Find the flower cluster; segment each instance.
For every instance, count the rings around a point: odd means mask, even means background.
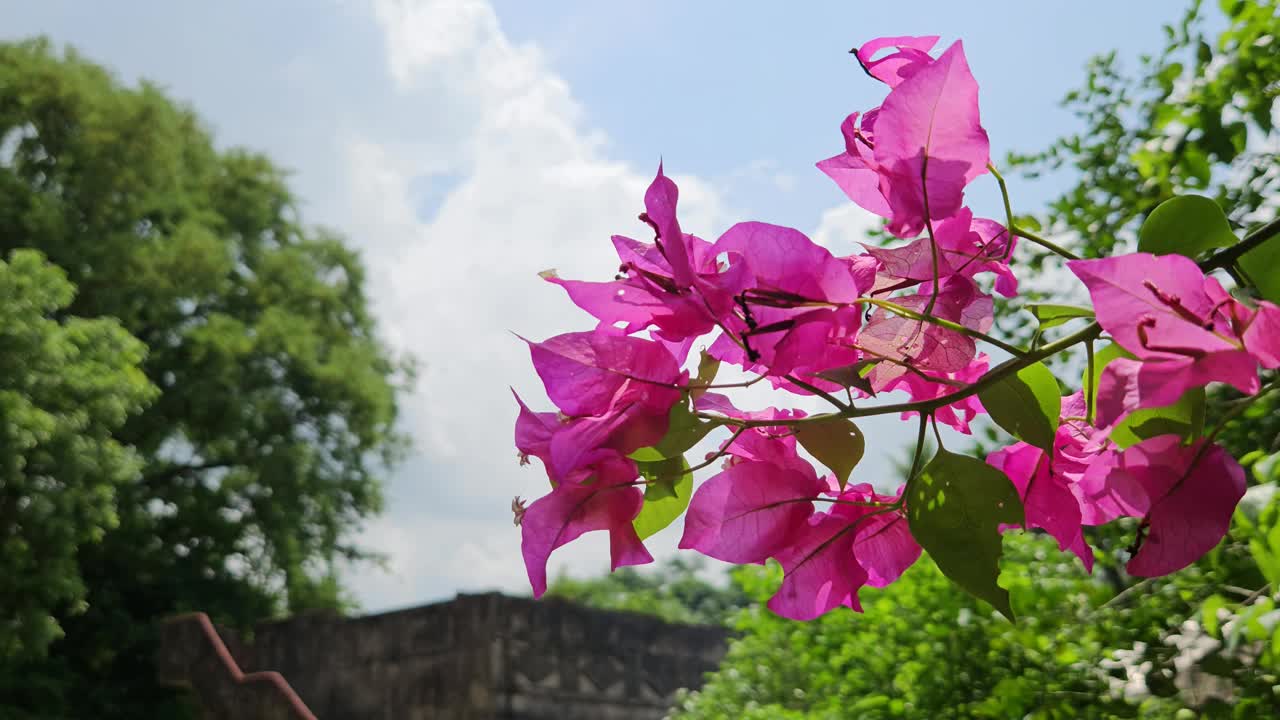
[[[856,204],[880,216],[900,243],[839,257],[794,229],[758,222],[737,223],[713,242],[686,232],[678,219],[678,188],[659,166],[639,217],[652,240],[613,236],[620,263],[615,278],[597,283],[543,274],[599,322],[594,329],[527,343],[534,366],[558,412],[534,412],[520,400],[515,439],[523,462],[535,456],[546,470],[552,490],[529,505],[513,504],[534,595],[545,592],[548,557],[555,549],[591,530],[608,531],[613,568],[652,561],[643,539],[685,514],[681,546],[730,563],[780,562],[786,575],[769,607],[783,616],[808,620],[841,605],[857,609],[859,587],[889,585],[926,550],[958,582],[1008,613],[1007,597],[996,585],[999,532],[1039,527],[1091,569],[1094,557],[1081,529],[1127,516],[1141,519],[1129,572],[1154,576],[1183,568],[1219,542],[1245,486],[1241,466],[1197,430],[1156,434],[1133,421],[1142,413],[1183,403],[1210,382],[1225,382],[1250,395],[1260,391],[1258,369],[1280,366],[1280,310],[1266,302],[1248,307],[1185,256],[1139,254],[1068,263],[1093,296],[1097,322],[1056,343],[1028,352],[992,337],[994,294],[1016,296],[1019,284],[1009,265],[1018,235],[1034,239],[1011,223],[977,217],[965,203],[966,186],[991,169],[987,134],[980,122],[978,90],[959,41],[936,54],[937,36],[874,39],[854,52],[865,72],[889,88],[881,106],[849,115],[842,124],[844,151],[817,164]],[[852,419],[887,412],[918,419],[920,442],[908,482],[890,494],[848,479],[865,443]],[[967,434],[975,417],[986,413],[1019,440],[980,463],[942,451],[926,465],[920,455],[927,423],[941,423]],[[1041,359],[1081,342],[1092,343],[1103,331],[1115,342],[1100,373],[1092,372],[1081,392],[1062,398],[1056,382],[1035,382]],[[759,381],[794,395],[822,397],[833,408],[811,416],[795,409],[741,410],[717,390]],[[732,432],[692,468],[683,456],[716,427]],[[736,365],[751,380],[714,385],[720,364]],[[981,342],[1011,356],[997,366],[977,347]],[[692,490],[693,472],[719,465],[719,471]],[[869,402],[896,391],[906,400],[892,404]],[[832,472],[824,476],[800,452],[801,447]],[[704,347],[692,372],[693,345]]]

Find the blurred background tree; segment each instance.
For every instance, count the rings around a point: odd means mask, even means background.
[[[0,379],[6,423],[0,518],[11,512],[44,513],[40,533],[3,534],[5,570],[16,564],[23,583],[0,593],[0,648],[25,650],[0,656],[0,717],[81,718],[185,718],[181,696],[154,683],[155,620],[180,611],[205,610],[218,622],[242,626],[276,613],[347,604],[336,575],[337,562],[364,557],[349,533],[381,506],[379,477],[404,447],[394,428],[398,395],[411,369],[383,345],[368,309],[364,266],[340,236],[304,225],[281,170],[261,155],[239,149],[219,150],[194,114],[149,85],[126,87],[97,65],[38,40],[0,45],[0,255],[12,257],[0,287],[0,365],[47,374],[65,364],[61,382]],[[14,345],[7,339],[19,331],[44,334]],[[58,271],[21,248],[38,249]]]
[[[98,541],[117,524],[115,497],[118,486],[136,478],[142,465],[138,454],[112,437],[131,415],[136,415],[156,394],[139,367],[146,348],[110,318],[89,320],[64,315],[75,291],[63,272],[32,250],[17,250],[0,267],[0,415],[0,474],[0,578],[0,662],[41,656],[62,631],[54,615],[65,609],[84,607],[86,590],[76,560],[79,547]]]

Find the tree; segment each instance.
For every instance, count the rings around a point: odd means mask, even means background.
[[[142,370],[160,392],[154,402],[120,428],[113,438],[138,452],[142,472],[117,487],[118,525],[76,553],[89,607],[59,616],[67,636],[52,646],[48,660],[4,673],[21,692],[0,694],[16,708],[39,708],[42,717],[177,717],[177,696],[154,685],[151,658],[156,620],[173,612],[203,609],[222,622],[240,626],[276,612],[344,602],[334,577],[338,560],[365,558],[348,533],[380,506],[379,477],[404,446],[394,429],[398,395],[410,369],[381,343],[367,304],[365,272],[356,254],[334,233],[307,227],[299,217],[283,172],[262,155],[240,149],[218,150],[196,116],[147,83],[128,88],[71,50],[59,55],[44,39],[0,45],[0,250],[35,247],[66,272],[79,291],[66,312],[85,318],[114,318],[149,349]]]
[[[98,542],[116,525],[116,488],[136,478],[142,464],[136,453],[112,435],[155,396],[155,390],[138,367],[146,348],[113,320],[59,316],[72,301],[74,290],[62,271],[31,250],[13,251],[8,263],[0,262],[0,418],[0,572],[0,661],[39,656],[62,633],[55,616],[85,603],[85,584],[76,563],[78,547]]]

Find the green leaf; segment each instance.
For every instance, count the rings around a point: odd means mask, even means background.
[[[818,422],[808,422],[798,425],[795,432],[798,442],[817,459],[833,471],[842,489],[844,488],[852,471],[861,460],[865,450],[865,439],[859,428],[852,422],[844,418],[835,417]]]
[[[1208,250],[1235,244],[1237,240],[1224,213],[1217,203],[1208,198],[1196,195],[1185,195],[1172,198],[1159,205],[1144,222],[1139,232],[1139,251],[1160,254],[1178,253],[1190,257],[1194,257]]]
[[[701,354],[696,378],[690,385],[690,396],[695,399],[700,397],[707,392],[707,386],[712,384],[718,372],[721,362],[720,360],[711,356],[704,350]]]
[[[643,507],[632,523],[642,541],[667,527],[684,512],[688,505],[692,494],[693,476],[684,457],[672,457],[653,462],[636,462],[642,477],[649,481],[644,497]]]
[[[1094,312],[1092,308],[1061,304],[1043,303],[1027,304],[1027,308],[1037,320],[1041,330],[1052,328],[1077,318],[1094,318]]]
[[[664,458],[674,458],[682,455],[696,444],[720,423],[712,421],[705,421],[697,417],[691,409],[687,398],[672,407],[669,417],[669,426],[667,434],[652,448]]]
[[[1218,611],[1226,607],[1227,603],[1224,597],[1218,594],[1214,594],[1206,599],[1202,607],[1202,622],[1205,632],[1211,636],[1217,636],[1219,627],[1218,615]]]
[[[1005,474],[980,460],[940,450],[911,485],[907,506],[910,531],[944,574],[968,592],[992,605],[1010,620],[1014,619],[1008,591],[998,585],[999,563],[1003,550],[1000,526],[1006,524],[1021,525],[1024,521],[1023,506],[1016,489]]]
[[[1058,427],[1061,407],[1061,397],[1056,377],[1041,363],[1037,362],[991,385],[979,392],[979,398],[994,422],[1015,437],[1043,449],[1050,450]]]
[[[1204,387],[1188,389],[1175,404],[1162,407],[1141,409],[1132,412],[1116,425],[1109,436],[1120,448],[1126,448],[1148,438],[1168,434],[1178,435],[1185,440],[1203,434],[1206,395]]]
[[[1178,401],[1168,406],[1142,409],[1130,413],[1114,427],[1109,437],[1121,448],[1126,448],[1148,438],[1164,434],[1176,434],[1186,440],[1202,434],[1205,414],[1205,388],[1193,388],[1184,393]],[[1111,342],[1095,352],[1094,373],[1092,387],[1095,405],[1100,378],[1106,365],[1116,358],[1133,356],[1118,345]]]
[[[874,390],[866,376],[875,366],[877,362],[864,360],[850,365],[826,370],[818,373],[818,377],[834,382],[844,387],[853,387],[869,395],[875,395]]]
[[[1263,298],[1272,302],[1280,303],[1280,239],[1271,238],[1243,255],[1238,262]]]
[[[666,459],[655,447],[641,447],[627,456],[638,463],[645,462],[657,462]]]

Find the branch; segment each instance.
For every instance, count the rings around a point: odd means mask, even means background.
[[[829,393],[799,378],[792,374],[785,375],[786,380],[811,393],[824,399],[834,406],[842,411],[848,410],[852,407]]]
[[[727,425],[742,427],[791,426],[828,420],[833,417],[857,418],[908,412],[928,413],[976,394],[1028,366],[1070,348],[1077,344],[1095,339],[1101,335],[1102,328],[1094,321],[1075,333],[1018,357],[1012,358],[991,369],[976,382],[966,387],[930,400],[909,402],[866,407],[852,407],[837,413],[828,413],[793,419],[746,420],[715,415],[698,415],[702,417],[717,420]]]
[[[1259,228],[1238,243],[1232,246],[1219,251],[1200,263],[1199,267],[1206,272],[1219,268],[1224,268],[1234,263],[1239,257],[1280,233],[1280,218],[1277,218]]]
[[[1007,217],[1007,233],[1024,238],[1049,250],[1069,260],[1080,259],[1077,255],[1031,232],[1015,226],[1007,186],[1003,177],[992,164],[988,163],[987,168],[996,180],[999,186]],[[1008,242],[1006,249],[1010,250],[1012,246],[1012,242]],[[1006,252],[1006,260],[1008,257],[1008,252]]]
[[[1081,258],[1079,256],[1055,244],[1050,241],[1022,228],[1014,226],[1012,229],[1013,234],[1028,240],[1047,249],[1056,254],[1069,260],[1076,260]]]
[[[180,476],[202,471],[232,467],[238,463],[228,461],[214,461],[210,462],[167,466],[143,475],[142,483],[148,485],[154,485],[160,482],[166,482]]]
[[[1026,351],[980,331],[972,329],[960,324],[936,316],[919,313],[903,306],[887,301],[870,298],[859,298],[860,301],[877,306],[903,317],[936,325],[984,342],[991,344],[1015,356],[1025,356]]]

